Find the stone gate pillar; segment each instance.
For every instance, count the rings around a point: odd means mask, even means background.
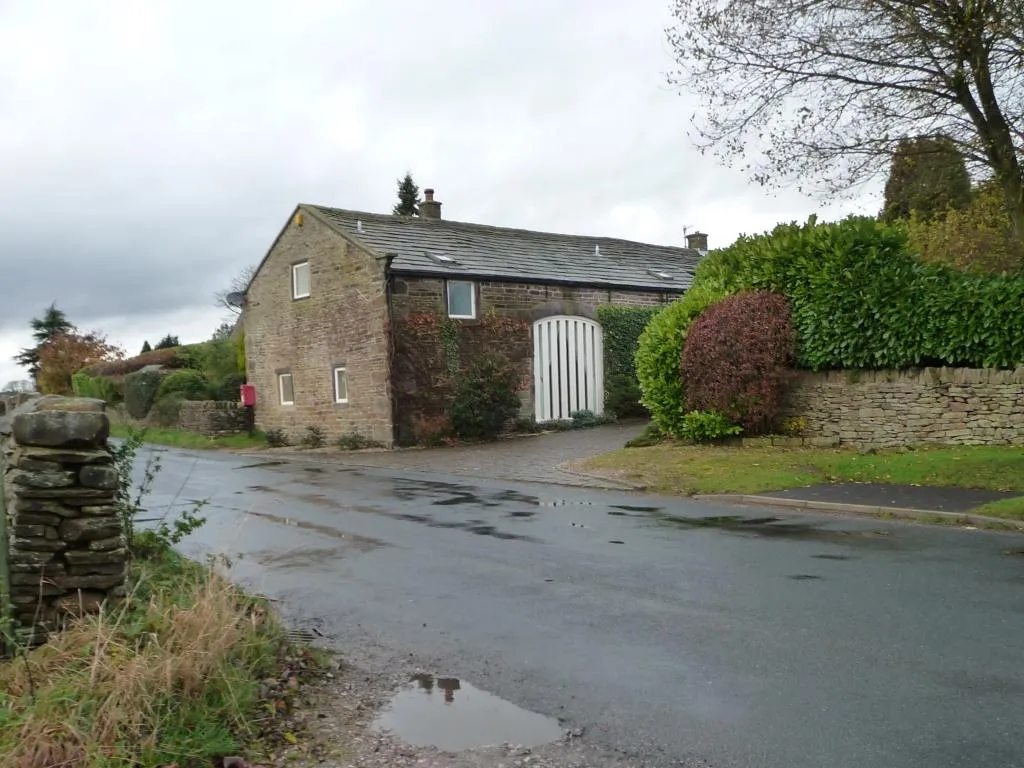
[[[119,477],[107,444],[110,424],[101,400],[44,396],[29,400],[0,415],[0,481],[6,541],[0,543],[7,548],[8,609],[18,643],[39,644],[69,615],[98,610],[106,599],[123,597],[128,558],[124,533],[115,505]]]

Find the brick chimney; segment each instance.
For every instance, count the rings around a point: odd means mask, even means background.
[[[704,253],[708,250],[708,235],[697,231],[684,236],[687,242],[687,247],[691,249]]]
[[[428,188],[424,190],[424,200],[420,203],[418,208],[420,217],[426,219],[441,219],[441,202],[434,200],[434,189]]]

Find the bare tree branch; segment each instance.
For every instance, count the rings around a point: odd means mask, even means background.
[[[666,32],[679,64],[669,83],[697,94],[703,108],[694,126],[697,145],[743,167],[758,183],[778,185],[795,178],[804,191],[836,194],[883,170],[901,138],[925,136],[948,136],[979,175],[996,179],[1019,237],[1024,240],[1024,7],[1022,0],[674,0],[674,25]]]
[[[241,308],[232,304],[228,300],[229,295],[233,293],[244,293],[255,274],[257,269],[256,265],[250,265],[241,270],[232,280],[228,288],[219,291],[215,293],[215,305],[220,308],[225,308],[236,315],[241,313]]]

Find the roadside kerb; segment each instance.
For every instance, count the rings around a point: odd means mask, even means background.
[[[776,506],[808,510],[852,514],[876,517],[893,517],[924,522],[933,522],[938,518],[954,524],[965,524],[990,528],[995,527],[1024,532],[1024,521],[980,515],[969,512],[955,512],[899,507],[894,507],[796,499],[748,494],[702,494],[690,497],[696,500],[737,504],[750,504]]]

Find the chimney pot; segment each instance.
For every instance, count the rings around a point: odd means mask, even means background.
[[[434,188],[426,188],[424,191],[424,200],[420,203],[418,208],[420,217],[426,219],[441,219],[441,202],[434,200]]]
[[[688,248],[704,253],[708,250],[708,235],[698,231],[696,231],[685,236]]]

